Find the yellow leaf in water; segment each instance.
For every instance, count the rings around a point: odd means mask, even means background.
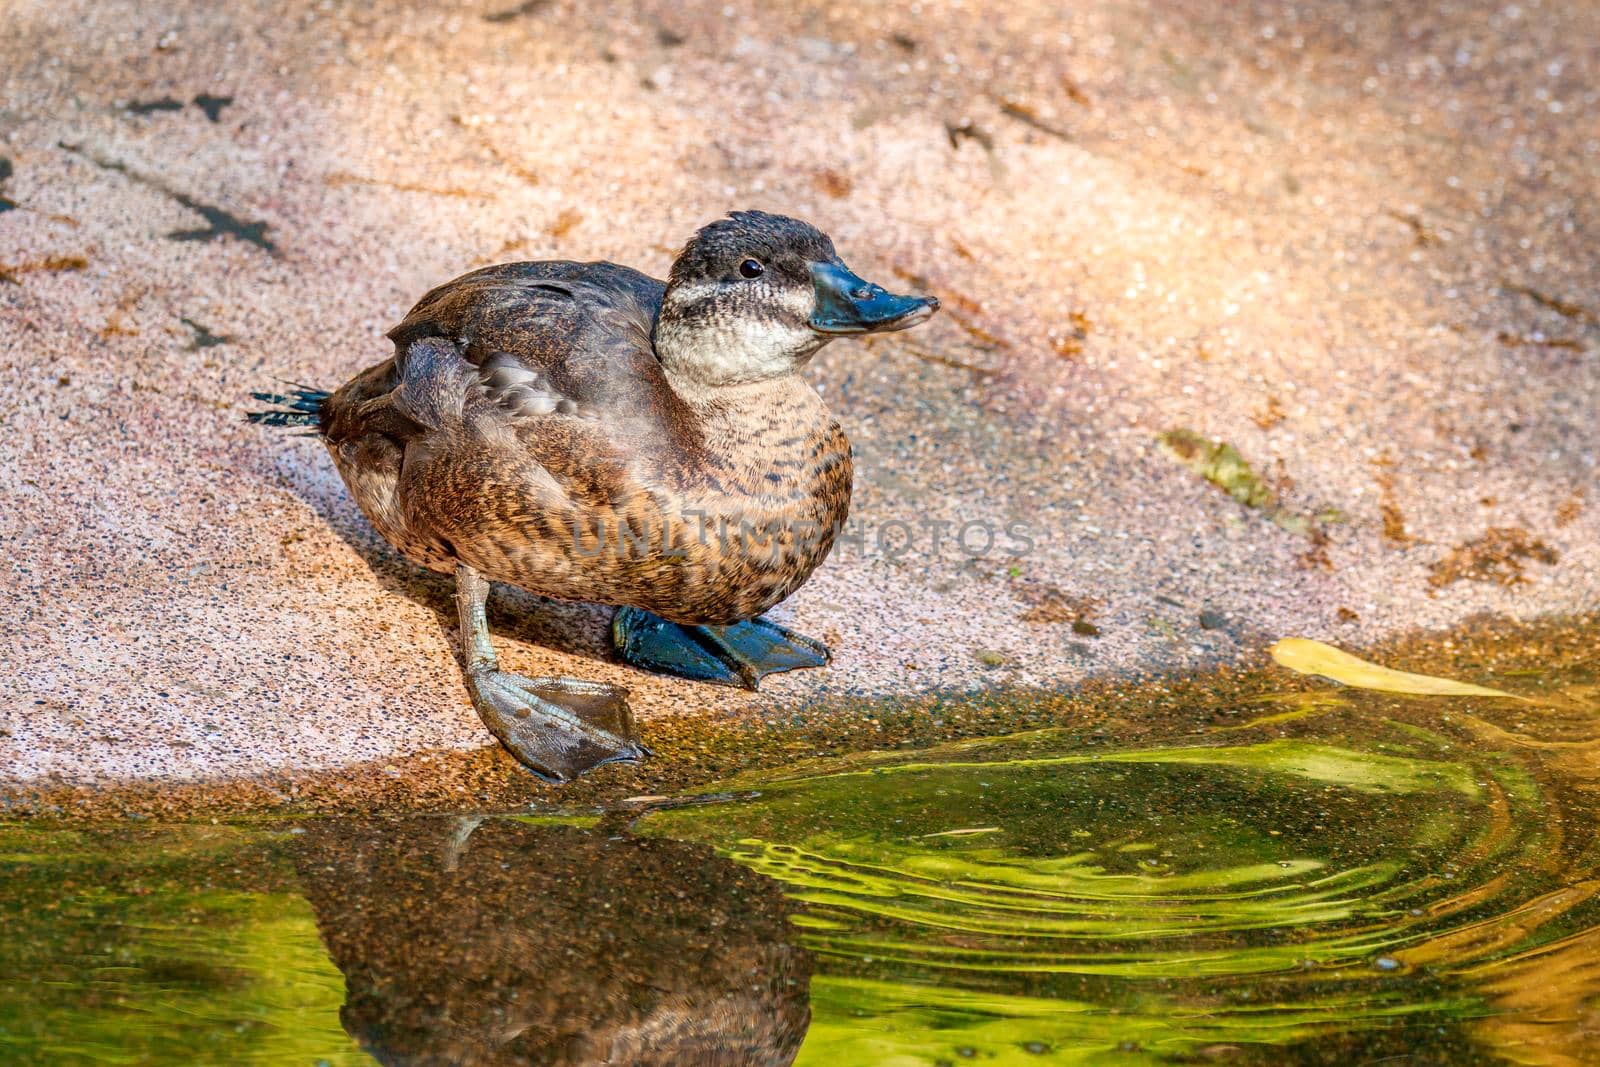
[[[1269,652],[1278,664],[1303,674],[1320,676],[1352,687],[1404,694],[1448,696],[1480,696],[1525,699],[1499,690],[1437,677],[1394,670],[1368,662],[1322,642],[1299,638],[1286,638],[1272,645]]]

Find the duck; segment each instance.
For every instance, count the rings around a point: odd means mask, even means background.
[[[824,560],[848,514],[853,474],[850,441],[802,370],[832,340],[903,330],[929,319],[940,307],[936,296],[894,294],[851,271],[824,232],[796,218],[751,210],[733,212],[698,229],[677,254],[664,281],[612,262],[545,261],[508,263],[470,271],[429,291],[387,335],[394,353],[331,392],[304,387],[251,394],[271,409],[248,414],[252,423],[305,429],[322,440],[347,490],[377,533],[413,564],[454,577],[464,679],[483,724],[519,762],[546,779],[563,782],[603,764],[645,758],[623,687],[571,677],[528,677],[500,669],[485,616],[490,583],[499,582],[551,599],[615,606],[611,640],[621,660],[643,670],[754,690],[768,673],[825,666],[832,655],[822,642],[774,623],[763,615],[801,587]]]

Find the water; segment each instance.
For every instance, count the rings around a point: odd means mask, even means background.
[[[1600,1048],[1599,678],[1582,654],[1529,671],[1476,672],[1470,679],[1532,696],[1531,702],[1473,698],[1412,698],[1296,684],[1095,735],[1055,729],[750,774],[670,802],[526,815],[261,820],[225,825],[9,826],[0,832],[0,1055],[6,1062],[419,1063],[1033,1064],[1038,1063],[1584,1063]]]

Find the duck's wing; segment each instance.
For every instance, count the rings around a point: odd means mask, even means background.
[[[396,346],[395,358],[362,374],[334,396],[326,407],[323,429],[333,442],[376,432],[405,442],[453,423],[477,423],[537,439],[553,432],[549,419],[579,417],[587,423],[587,436],[674,434],[684,426],[678,403],[656,360],[651,338],[664,287],[662,282],[616,264],[554,261],[498,265],[472,272],[431,290],[389,334]],[[447,359],[440,344],[455,350]],[[412,353],[425,341],[427,352]]]
[[[627,418],[659,404],[669,394],[651,340],[664,289],[663,283],[631,269],[612,264],[557,261],[509,264],[477,270],[430,291],[389,334],[401,354],[417,339],[442,338],[456,343],[463,359],[478,369],[484,385],[501,406],[529,417],[552,413],[571,414],[573,406],[585,408],[590,417]]]
[[[429,292],[390,334],[396,346],[395,358],[364,373],[330,398],[322,427],[352,488],[378,485],[385,498],[362,508],[369,513],[402,515],[406,534],[471,552],[470,546],[532,536],[515,532],[535,516],[608,514],[680,478],[698,452],[693,426],[661,370],[650,341],[664,285],[615,264],[557,263],[510,264],[473,272]]]

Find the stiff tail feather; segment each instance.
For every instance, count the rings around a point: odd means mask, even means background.
[[[307,436],[320,433],[322,407],[332,394],[326,391],[297,387],[286,395],[266,392],[254,392],[250,395],[256,400],[278,406],[271,410],[250,412],[246,415],[248,422],[278,427],[312,427]]]

